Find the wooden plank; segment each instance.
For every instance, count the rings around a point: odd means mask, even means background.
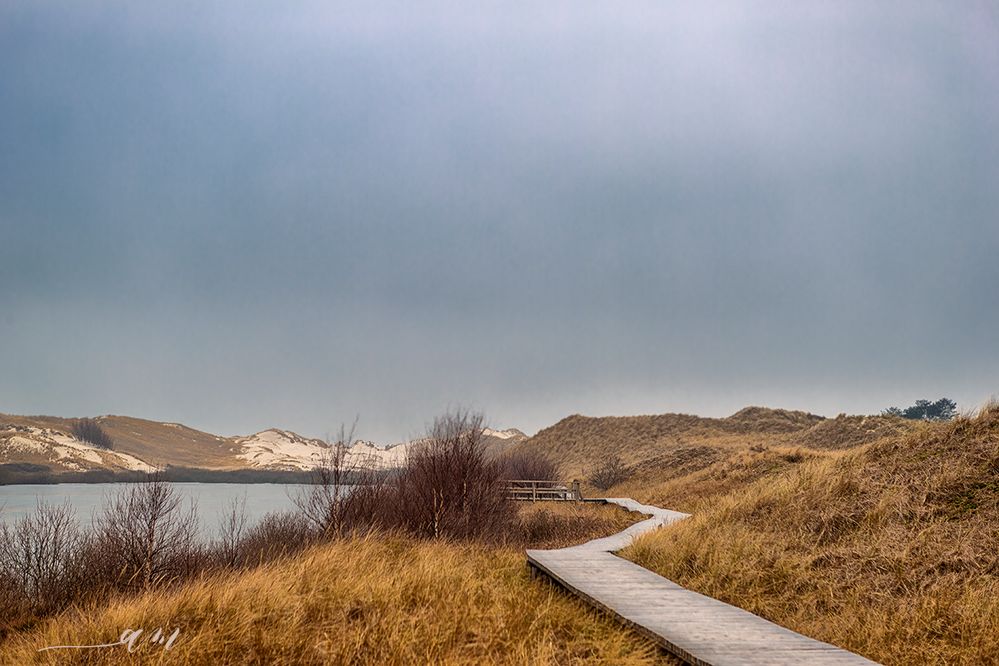
[[[857,654],[801,635],[739,608],[689,590],[613,553],[629,545],[635,536],[682,519],[689,515],[639,503],[629,498],[605,498],[600,500],[648,515],[649,519],[633,525],[619,534],[558,550],[527,550],[527,559],[533,573],[541,573],[595,606],[606,611],[653,640],[673,654],[696,666],[734,666],[812,664],[819,666],[855,666],[876,664]]]

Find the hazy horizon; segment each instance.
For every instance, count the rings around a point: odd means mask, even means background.
[[[181,423],[219,434],[246,434],[273,427],[319,437],[358,416],[358,436],[386,444],[417,436],[435,415],[457,405],[483,411],[493,426],[534,432],[576,412],[595,416],[681,412],[723,417],[753,404],[836,416],[948,396],[966,410],[999,393],[999,218],[999,10],[987,3],[763,3],[617,4],[443,3],[308,3],[270,8],[223,2],[59,6],[16,0],[0,10],[0,413],[66,416],[117,414]]]

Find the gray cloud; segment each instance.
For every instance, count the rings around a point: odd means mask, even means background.
[[[221,432],[244,432],[277,424],[317,435],[360,413],[364,436],[390,440],[415,433],[435,411],[460,402],[485,409],[497,424],[539,428],[569,413],[728,412],[753,402],[823,411],[874,411],[890,403],[945,394],[969,404],[997,391],[999,150],[999,19],[988,5],[836,3],[635,5],[506,3],[487,6],[317,3],[274,9],[227,2],[59,7],[17,1],[0,8],[0,187],[0,411],[74,414],[117,412],[180,420]]]

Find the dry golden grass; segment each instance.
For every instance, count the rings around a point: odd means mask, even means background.
[[[655,505],[696,514],[706,507],[711,507],[722,497],[747,488],[765,479],[777,478],[809,462],[839,457],[844,454],[794,447],[782,446],[770,447],[755,446],[751,448],[732,448],[716,453],[709,465],[692,468],[680,466],[641,469],[635,476],[613,488],[609,494],[634,497]]]
[[[643,638],[549,584],[529,578],[522,547],[418,541],[404,536],[382,534],[354,538],[310,549],[302,555],[242,573],[209,577],[172,590],[121,600],[104,607],[67,612],[0,645],[0,664],[58,663],[119,664],[126,658],[123,647],[38,653],[39,646],[93,644],[115,641],[125,628],[180,628],[181,632],[171,651],[139,641],[128,663],[199,664],[355,664],[552,664],[597,663],[632,664],[674,663]],[[584,506],[524,506],[524,522],[552,521],[558,526],[590,512],[596,516],[583,535],[577,528],[545,537],[551,544],[609,533],[637,518],[621,511]]]
[[[695,515],[677,526],[643,537],[624,555],[687,587],[742,607],[794,630],[850,649],[887,664],[976,664],[999,663],[999,408],[990,407],[977,416],[942,425],[923,425],[915,435],[892,437],[847,453],[804,452],[800,461],[779,465],[772,450],[748,456],[740,464],[733,459],[728,492],[722,479],[698,498],[693,488],[712,478],[674,480],[639,498],[669,505],[671,496],[697,508]],[[758,475],[759,468],[771,464],[778,467]]]
[[[706,418],[682,414],[670,414],[623,417],[599,417],[571,416],[541,431],[528,441],[513,448],[538,451],[559,462],[564,477],[584,480],[610,456],[617,456],[644,482],[655,482],[692,473],[751,449],[775,448],[841,449],[868,443],[883,437],[909,432],[920,427],[912,421],[878,416],[844,416],[828,419],[802,412],[756,407],[748,407],[726,418]]]
[[[588,540],[620,532],[635,523],[646,518],[644,515],[626,511],[611,505],[578,504],[573,502],[557,503],[544,502],[536,503],[523,502],[519,505],[517,526],[506,545],[521,548],[555,549],[582,543]]]

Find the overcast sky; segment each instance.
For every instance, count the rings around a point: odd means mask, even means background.
[[[278,426],[318,436],[359,415],[361,437],[393,442],[418,433],[435,414],[458,404],[483,410],[494,425],[534,431],[572,413],[599,415],[679,411],[721,416],[753,403],[825,413],[864,413],[946,394],[967,408],[999,392],[999,13],[990,2],[482,3],[45,2],[9,0],[0,5],[0,412],[73,416],[115,413],[174,421],[229,435]]]

